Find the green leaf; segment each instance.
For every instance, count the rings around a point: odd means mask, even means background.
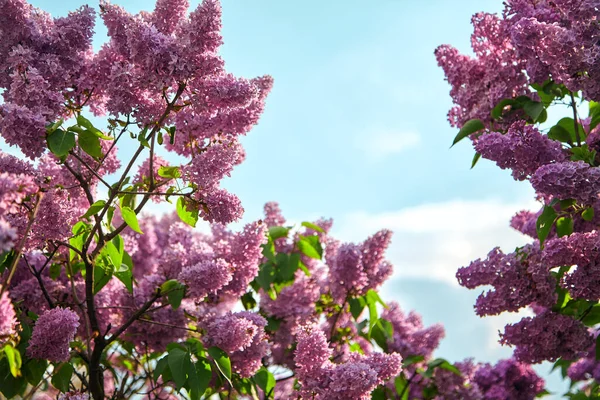
[[[504,111],[507,106],[511,106],[511,110],[515,108],[514,107],[519,103],[514,99],[502,99],[491,111],[491,117],[494,119],[500,119],[502,116]]]
[[[228,356],[224,351],[217,347],[212,347],[206,350],[213,359],[217,367],[221,373],[229,382],[231,385],[231,364],[230,360]]]
[[[206,389],[206,386],[200,394],[201,383],[194,364],[191,362],[185,364],[185,372],[187,375],[187,383],[186,387],[190,393],[191,400],[200,400],[200,397]]]
[[[129,293],[133,293],[133,276],[132,271],[129,266],[123,263],[120,267],[115,270],[114,275],[124,284],[127,289]]]
[[[83,221],[79,221],[74,225],[72,229],[73,237],[69,239],[69,244],[78,250],[81,251],[86,240],[88,236],[89,228],[87,224]],[[71,248],[70,251],[70,260],[74,260],[77,255]]]
[[[398,395],[402,395],[400,400],[408,400],[410,391],[409,388],[410,383],[407,381],[403,374],[402,374],[395,378],[394,383],[395,388]]]
[[[287,237],[290,230],[290,228],[289,227],[277,226],[272,226],[274,227],[270,227],[268,231],[270,236],[272,240],[275,240],[283,237]]]
[[[195,228],[199,216],[199,212],[197,206],[190,201],[183,198],[184,197],[179,197],[176,206],[176,210],[179,217],[183,222]]]
[[[533,101],[526,102],[523,106],[523,108],[526,114],[532,118],[533,122],[537,122],[540,116],[545,109],[543,104],[532,100]]]
[[[557,215],[553,207],[545,206],[542,213],[538,218],[536,222],[536,229],[539,240],[541,247],[549,234]]]
[[[404,358],[402,362],[405,367],[410,365],[418,363],[424,360],[424,356],[422,355],[415,355],[417,356],[413,356],[405,358]]]
[[[138,137],[138,139],[141,145],[149,149],[151,148],[150,144],[146,138],[145,135],[141,134],[139,134]]]
[[[386,304],[383,301],[375,290],[371,289],[370,288],[365,296],[365,297],[367,304],[376,303],[378,303],[387,308]]]
[[[369,313],[369,325],[368,338],[370,338],[374,327],[376,326],[378,319],[378,315],[376,305],[376,303],[372,302],[368,303],[367,302]]]
[[[153,378],[155,382],[157,382],[159,378],[163,373],[165,369],[168,365],[168,355],[167,355],[158,360],[158,361],[154,370],[153,374]]]
[[[257,303],[253,296],[252,292],[250,291],[246,293],[241,297],[241,300],[245,310],[250,310],[256,307]]]
[[[91,131],[87,130],[82,130],[78,135],[78,142],[81,149],[91,156],[98,159],[102,157],[102,150],[98,136],[94,135]]]
[[[48,361],[41,359],[28,359],[23,366],[22,371],[25,378],[29,384],[35,386],[41,381],[46,370],[48,365]]]
[[[59,119],[59,120],[55,122],[52,124],[48,124],[46,127],[46,132],[49,134],[53,132],[58,129],[62,125],[64,121],[63,119]]]
[[[552,393],[545,389],[543,390],[536,395],[536,398],[539,398],[547,396],[552,394]]]
[[[12,376],[8,362],[5,357],[0,360],[0,392],[7,398],[11,399],[23,395],[27,386],[27,381],[22,377],[16,378]]]
[[[172,290],[179,288],[181,285],[181,283],[174,279],[173,279],[166,281],[162,284],[160,288],[162,293],[166,293]]]
[[[370,333],[371,338],[373,338],[377,344],[384,352],[388,352],[388,341],[393,333],[393,328],[389,322],[383,319],[378,319],[372,329]],[[391,333],[389,332],[391,327]]]
[[[297,253],[292,253],[292,256],[285,253],[278,253],[276,256],[277,273],[275,282],[280,283],[293,281],[295,272],[298,268],[299,256]]]
[[[179,167],[175,166],[160,166],[158,170],[158,174],[160,177],[174,179],[179,178],[181,177],[181,173]]]
[[[570,156],[571,161],[583,161],[587,163],[591,166],[595,166],[596,162],[596,158],[597,152],[596,150],[590,150],[588,144],[584,144],[579,147],[573,147],[570,149],[571,153],[571,158]]]
[[[284,320],[273,317],[268,317],[267,320],[267,324],[265,328],[268,332],[276,332],[279,328],[283,321]]]
[[[21,354],[14,348],[10,345],[4,345],[4,351],[6,355],[8,361],[11,374],[16,378],[21,376],[21,369],[22,363]]]
[[[481,157],[481,154],[477,152],[476,152],[473,158],[471,165],[471,169],[473,169]]]
[[[118,237],[121,241],[120,248],[116,248],[119,243],[117,240],[115,245],[115,240],[107,242],[105,246],[100,253],[100,256],[104,256],[112,267],[113,269],[118,270],[121,266],[123,255],[123,249],[122,238]]]
[[[167,129],[168,132],[170,137],[170,144],[173,145],[175,141],[176,128],[177,127],[173,126]]]
[[[259,388],[261,388],[265,394],[265,398],[270,398],[273,394],[276,383],[275,379],[272,373],[263,367],[254,375],[254,379]]]
[[[13,261],[15,256],[15,252],[13,251],[9,251],[1,253],[0,254],[0,274],[3,273],[6,268],[11,265]]]
[[[380,386],[378,386],[371,392],[370,397],[371,400],[387,400],[388,396],[387,398],[384,387]]]
[[[555,140],[565,143],[573,143],[573,139],[570,134],[568,130],[561,126],[557,125],[555,125],[549,130],[548,135],[549,138]]]
[[[270,288],[271,284],[275,282],[276,275],[276,271],[272,262],[268,262],[261,265],[257,276],[255,279],[262,289],[267,290]]]
[[[298,266],[298,268],[302,270],[305,274],[305,275],[310,277],[311,275],[311,273],[307,266],[301,261],[299,261]]]
[[[428,363],[428,372],[431,370],[433,374],[433,369],[438,368],[444,369],[450,371],[459,376],[461,376],[461,372],[460,371],[457,367],[450,363],[446,360],[441,358],[438,358]]]
[[[568,199],[564,200],[560,200],[558,203],[560,206],[561,210],[567,210],[575,205],[576,205],[576,200],[572,199]]]
[[[594,209],[593,207],[589,207],[584,210],[581,215],[584,220],[590,222],[588,221],[592,221],[594,218]]]
[[[69,390],[70,382],[74,369],[72,365],[68,363],[62,363],[55,366],[55,372],[51,380],[52,385],[61,392],[68,392]]]
[[[378,321],[378,316],[377,311],[376,304],[379,303],[385,307],[385,303],[382,301],[377,292],[372,289],[369,289],[365,296],[365,300],[368,307],[369,313],[369,326],[368,337],[370,338],[373,329]]]
[[[139,226],[136,213],[131,208],[127,207],[122,207],[121,212],[123,219],[130,228],[136,232],[143,234]]]
[[[109,136],[103,135],[105,134],[95,127],[93,125],[90,121],[81,115],[77,116],[77,124],[85,128],[91,133],[99,138],[106,140],[113,140],[113,138]]]
[[[322,233],[326,232],[322,228],[315,224],[310,222],[304,221],[301,225],[305,227],[321,233]]]
[[[109,282],[113,275],[114,271],[114,267],[112,263],[108,261],[106,257],[98,258],[93,270],[93,283],[94,281],[93,289],[93,293],[96,294]]]
[[[130,192],[132,192],[136,190],[134,186],[129,186],[121,190],[126,193],[123,193],[119,194],[119,205],[121,208],[124,207],[135,208],[136,199],[136,195]]]
[[[470,136],[470,135],[479,131],[485,129],[485,126],[481,120],[477,119],[471,119],[464,124],[457,135],[454,139],[451,147],[466,137]]]
[[[550,128],[548,133],[548,137],[555,140],[566,143],[573,143],[577,141],[575,130],[575,123],[573,118],[566,117],[559,120],[557,124]],[[578,124],[578,130],[581,140],[585,139],[585,134],[581,125]]]
[[[592,306],[592,307],[583,318],[582,321],[586,326],[591,327],[596,325],[600,323],[600,304],[596,304]]]
[[[600,122],[600,104],[594,101],[590,101],[589,104],[589,117],[591,117],[590,127],[590,131],[594,129]]]
[[[321,259],[323,252],[323,250],[319,240],[318,236],[314,235],[309,236],[300,236],[300,240],[297,243],[299,250],[305,255],[311,258],[317,259]]]
[[[62,264],[54,263],[49,267],[49,276],[52,280],[56,280],[60,276],[62,269]]]
[[[365,298],[362,296],[355,298],[351,298],[349,301],[350,311],[352,315],[355,320],[359,317],[362,312],[367,304]]]
[[[178,389],[184,386],[187,378],[186,373],[188,368],[188,364],[191,364],[190,354],[187,352],[179,348],[174,348],[169,351],[168,356],[168,363],[173,379]]]
[[[196,375],[197,383],[194,384],[197,385],[198,398],[202,396],[208,387],[212,378],[212,370],[209,362],[204,358],[200,358],[195,365],[195,369]],[[193,389],[192,393],[195,391]]]
[[[170,291],[167,295],[167,299],[172,308],[172,309],[176,310],[180,306],[185,293],[185,288],[184,286],[180,284],[180,287],[176,289]]]
[[[102,210],[105,206],[106,202],[104,200],[100,200],[95,202],[94,202],[87,211],[82,217],[83,218],[88,218],[96,214]]]
[[[59,157],[62,157],[67,155],[71,149],[75,148],[75,137],[74,133],[69,131],[65,131],[61,129],[57,129],[48,135],[47,139],[48,147],[52,153]]]
[[[573,222],[572,218],[568,217],[561,217],[556,220],[556,230],[558,237],[568,236],[569,235],[573,233]]]

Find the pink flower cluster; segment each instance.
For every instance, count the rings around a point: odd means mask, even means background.
[[[498,248],[493,249],[485,260],[476,260],[467,267],[460,268],[456,274],[458,281],[461,285],[471,289],[485,285],[491,285],[494,289],[481,294],[476,301],[475,309],[478,315],[495,315],[507,311],[514,312],[533,303],[548,307],[553,306],[557,298],[555,291],[556,282],[549,272],[550,268],[543,262],[541,253],[537,245],[527,245],[516,253],[505,254]]]
[[[361,244],[343,244],[337,248],[337,252],[327,260],[330,269],[331,285],[331,291],[335,298],[340,301],[350,295],[363,295],[370,289],[376,289],[392,274],[392,266],[384,258],[384,253],[391,240],[391,231],[383,230],[369,238]]]
[[[566,161],[566,156],[559,142],[550,139],[546,136],[541,134],[539,130],[531,125],[526,125],[524,121],[517,121],[511,125],[506,134],[498,132],[490,132],[480,137],[475,144],[475,149],[485,158],[496,162],[501,169],[511,169],[513,177],[517,180],[523,180],[534,174],[539,167],[556,162]]]
[[[4,344],[9,338],[16,334],[16,330],[17,322],[15,311],[12,302],[11,302],[7,292],[4,292],[0,297],[0,345]]]
[[[510,223],[513,228],[533,238],[534,242],[506,255],[497,247],[488,256],[458,270],[457,277],[461,285],[471,289],[481,286],[492,286],[477,298],[475,309],[478,315],[495,315],[506,311],[513,312],[530,306],[537,314],[507,326],[501,336],[500,342],[514,347],[516,360],[535,364],[546,360],[576,360],[589,354],[593,344],[585,309],[593,307],[600,298],[600,245],[596,212],[600,197],[600,170],[597,157],[597,128],[592,129],[593,114],[584,119],[576,97],[597,101],[600,95],[599,43],[600,35],[600,3],[596,0],[575,1],[567,0],[508,0],[501,16],[475,15],[474,20],[475,29],[472,42],[476,57],[472,60],[446,45],[437,49],[436,54],[451,86],[451,96],[456,106],[449,112],[451,125],[461,127],[471,117],[484,121],[487,130],[473,139],[475,149],[482,157],[494,161],[501,169],[510,169],[515,180],[529,180],[536,192],[537,199],[544,203],[546,213],[523,211],[515,215]],[[573,120],[560,122],[547,133],[531,123],[534,116],[549,112],[548,102],[561,103],[561,98],[573,108]],[[530,103],[517,113],[511,103],[511,112],[492,118],[491,111],[503,99],[513,100],[523,94],[535,101],[540,100],[526,88],[531,85],[537,90],[542,103]],[[581,364],[580,371],[572,372],[578,376],[591,373],[587,365]],[[498,393],[495,398],[507,397],[499,388]]]
[[[216,346],[228,353],[231,360],[233,370],[238,373],[243,377],[250,377],[259,369],[262,364],[262,360],[267,354],[268,349],[267,338],[264,328],[267,324],[266,320],[258,314],[246,311],[235,313],[229,313],[219,317],[213,318],[209,318],[201,325],[205,331],[203,340],[206,347]]]
[[[74,338],[80,323],[77,314],[68,308],[63,309],[59,307],[47,311],[39,317],[34,326],[34,328],[27,351],[29,356],[33,358],[47,359],[54,362],[61,362],[69,360],[69,355],[70,343]]]
[[[588,330],[581,322],[570,317],[547,310],[533,317],[527,317],[516,323],[507,325],[501,336],[501,343],[516,346],[514,355],[518,360],[528,363],[538,363],[545,360],[555,361],[559,358],[573,360],[587,355],[587,351],[593,344],[593,337]]]
[[[397,303],[392,302],[387,304],[387,308],[382,312],[382,318],[391,322],[393,329],[393,335],[388,341],[388,347],[390,351],[396,352],[405,358],[417,356],[422,356],[426,359],[430,359],[434,351],[439,345],[445,335],[444,328],[439,324],[428,327],[424,327],[421,317],[416,312],[412,311],[407,315],[403,313],[400,307]]]
[[[324,399],[370,399],[370,394],[374,388],[400,373],[402,358],[397,354],[390,354],[374,353],[368,356],[355,355],[345,363],[337,364],[331,362],[332,351],[323,332],[316,327],[308,327],[298,333],[298,342],[295,354],[296,373],[301,386],[300,394],[306,398]]]
[[[46,126],[69,113],[66,104],[82,102],[91,89],[88,74],[92,64],[91,45],[95,15],[93,8],[85,6],[65,17],[55,18],[21,0],[12,1],[7,0],[0,2],[0,23],[3,27],[0,48],[0,88],[4,89],[4,103],[0,108],[1,134],[9,144],[16,145],[29,157],[33,159],[41,156],[45,147]]]
[[[436,59],[446,74],[446,78],[451,86],[451,96],[455,105],[448,114],[448,118],[452,126],[460,127],[470,119],[479,119],[489,125],[491,121],[490,112],[500,100],[529,94],[526,76],[523,71],[524,63],[517,58],[515,49],[510,40],[507,23],[502,19],[492,14],[480,13],[473,16],[472,21],[474,32],[471,38],[471,45],[475,54],[474,58],[462,54],[456,49],[448,45],[443,45],[437,48],[435,52]]]

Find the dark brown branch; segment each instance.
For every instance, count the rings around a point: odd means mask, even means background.
[[[73,151],[70,151],[69,154],[71,155],[75,158],[84,166],[100,181],[109,189],[111,188],[111,185],[104,180],[96,171],[96,170],[91,167],[87,162]],[[66,162],[65,165],[69,165]]]
[[[36,271],[34,267],[30,265],[25,255],[24,254],[23,258],[27,266],[38,282],[39,285],[42,291],[42,293],[50,308],[54,308],[55,306],[46,288],[40,273]]]
[[[106,203],[106,205],[100,212],[99,219],[102,220],[112,202],[116,197],[135,162],[145,147],[141,143],[140,145],[132,157],[114,188],[109,192],[109,198]],[[168,103],[164,113],[162,115],[148,136],[149,140],[161,129],[164,122],[175,107],[175,104],[183,93],[186,84],[180,83],[177,91],[172,101]],[[87,250],[93,238],[95,231],[99,228],[100,224],[98,221],[90,233],[90,237],[83,247]],[[106,241],[101,238],[95,249],[93,254],[98,254]]]
[[[151,324],[174,328],[175,329],[187,330],[188,331],[196,332],[199,330],[186,327],[183,327],[166,323],[163,323],[139,317],[139,321]]]
[[[93,197],[92,192],[87,182],[82,175],[75,171],[65,162],[64,164],[66,168],[67,168],[80,184],[82,189],[83,189],[87,199],[90,206],[95,202]],[[103,233],[101,227],[101,219],[98,215],[94,215],[95,222],[98,227],[98,235],[101,240],[103,236]],[[89,240],[93,239],[93,234],[90,234]]]
[[[157,299],[161,297],[161,291],[159,287],[148,301],[133,314],[129,318],[126,322],[117,329],[106,341],[107,345],[117,339],[126,329],[143,315],[154,303]]]

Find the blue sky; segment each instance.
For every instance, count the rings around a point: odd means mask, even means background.
[[[511,353],[497,343],[497,331],[514,316],[478,319],[471,308],[478,293],[459,287],[453,277],[457,268],[485,254],[498,244],[509,251],[527,240],[508,227],[509,217],[522,208],[536,207],[528,184],[514,182],[507,171],[502,171],[487,161],[481,161],[474,170],[469,170],[473,149],[466,142],[448,150],[456,131],[445,120],[450,105],[449,90],[432,52],[440,44],[449,43],[469,53],[470,16],[477,11],[498,12],[502,6],[501,0],[421,1],[391,0],[315,0],[293,1],[261,0],[222,0],[224,45],[221,52],[229,72],[248,78],[269,73],[276,81],[260,124],[243,140],[248,156],[224,185],[240,197],[246,210],[245,221],[260,218],[264,202],[277,200],[290,220],[298,221],[323,216],[335,218],[334,233],[343,240],[360,240],[384,227],[396,231],[388,256],[396,267],[395,276],[383,289],[386,298],[399,300],[405,308],[416,308],[428,323],[443,322],[448,334],[437,355],[456,361],[468,356],[490,363]],[[36,0],[31,3],[58,16],[81,5],[80,0]],[[120,3],[133,12],[154,7],[151,1],[125,0]],[[98,25],[96,46],[104,40],[105,28]],[[543,365],[539,372],[550,370]]]

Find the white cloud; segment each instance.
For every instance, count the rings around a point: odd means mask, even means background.
[[[530,239],[510,228],[509,223],[511,217],[518,211],[525,209],[536,210],[539,206],[533,201],[525,201],[506,203],[496,199],[470,201],[458,200],[421,205],[388,212],[371,214],[364,212],[352,213],[341,219],[334,227],[334,234],[343,241],[361,241],[367,236],[381,229],[389,229],[395,232],[386,256],[395,266],[394,276],[412,277],[446,281],[456,285],[455,273],[459,267],[467,265],[473,260],[486,255],[492,248],[499,246],[506,251],[512,251],[515,247],[528,243]]]
[[[421,138],[419,134],[413,131],[401,132],[397,132],[389,130],[382,130],[384,131],[368,132],[366,134],[356,137],[355,146],[366,153],[367,157],[374,160],[379,159],[405,151],[411,148],[417,147],[421,143]]]

